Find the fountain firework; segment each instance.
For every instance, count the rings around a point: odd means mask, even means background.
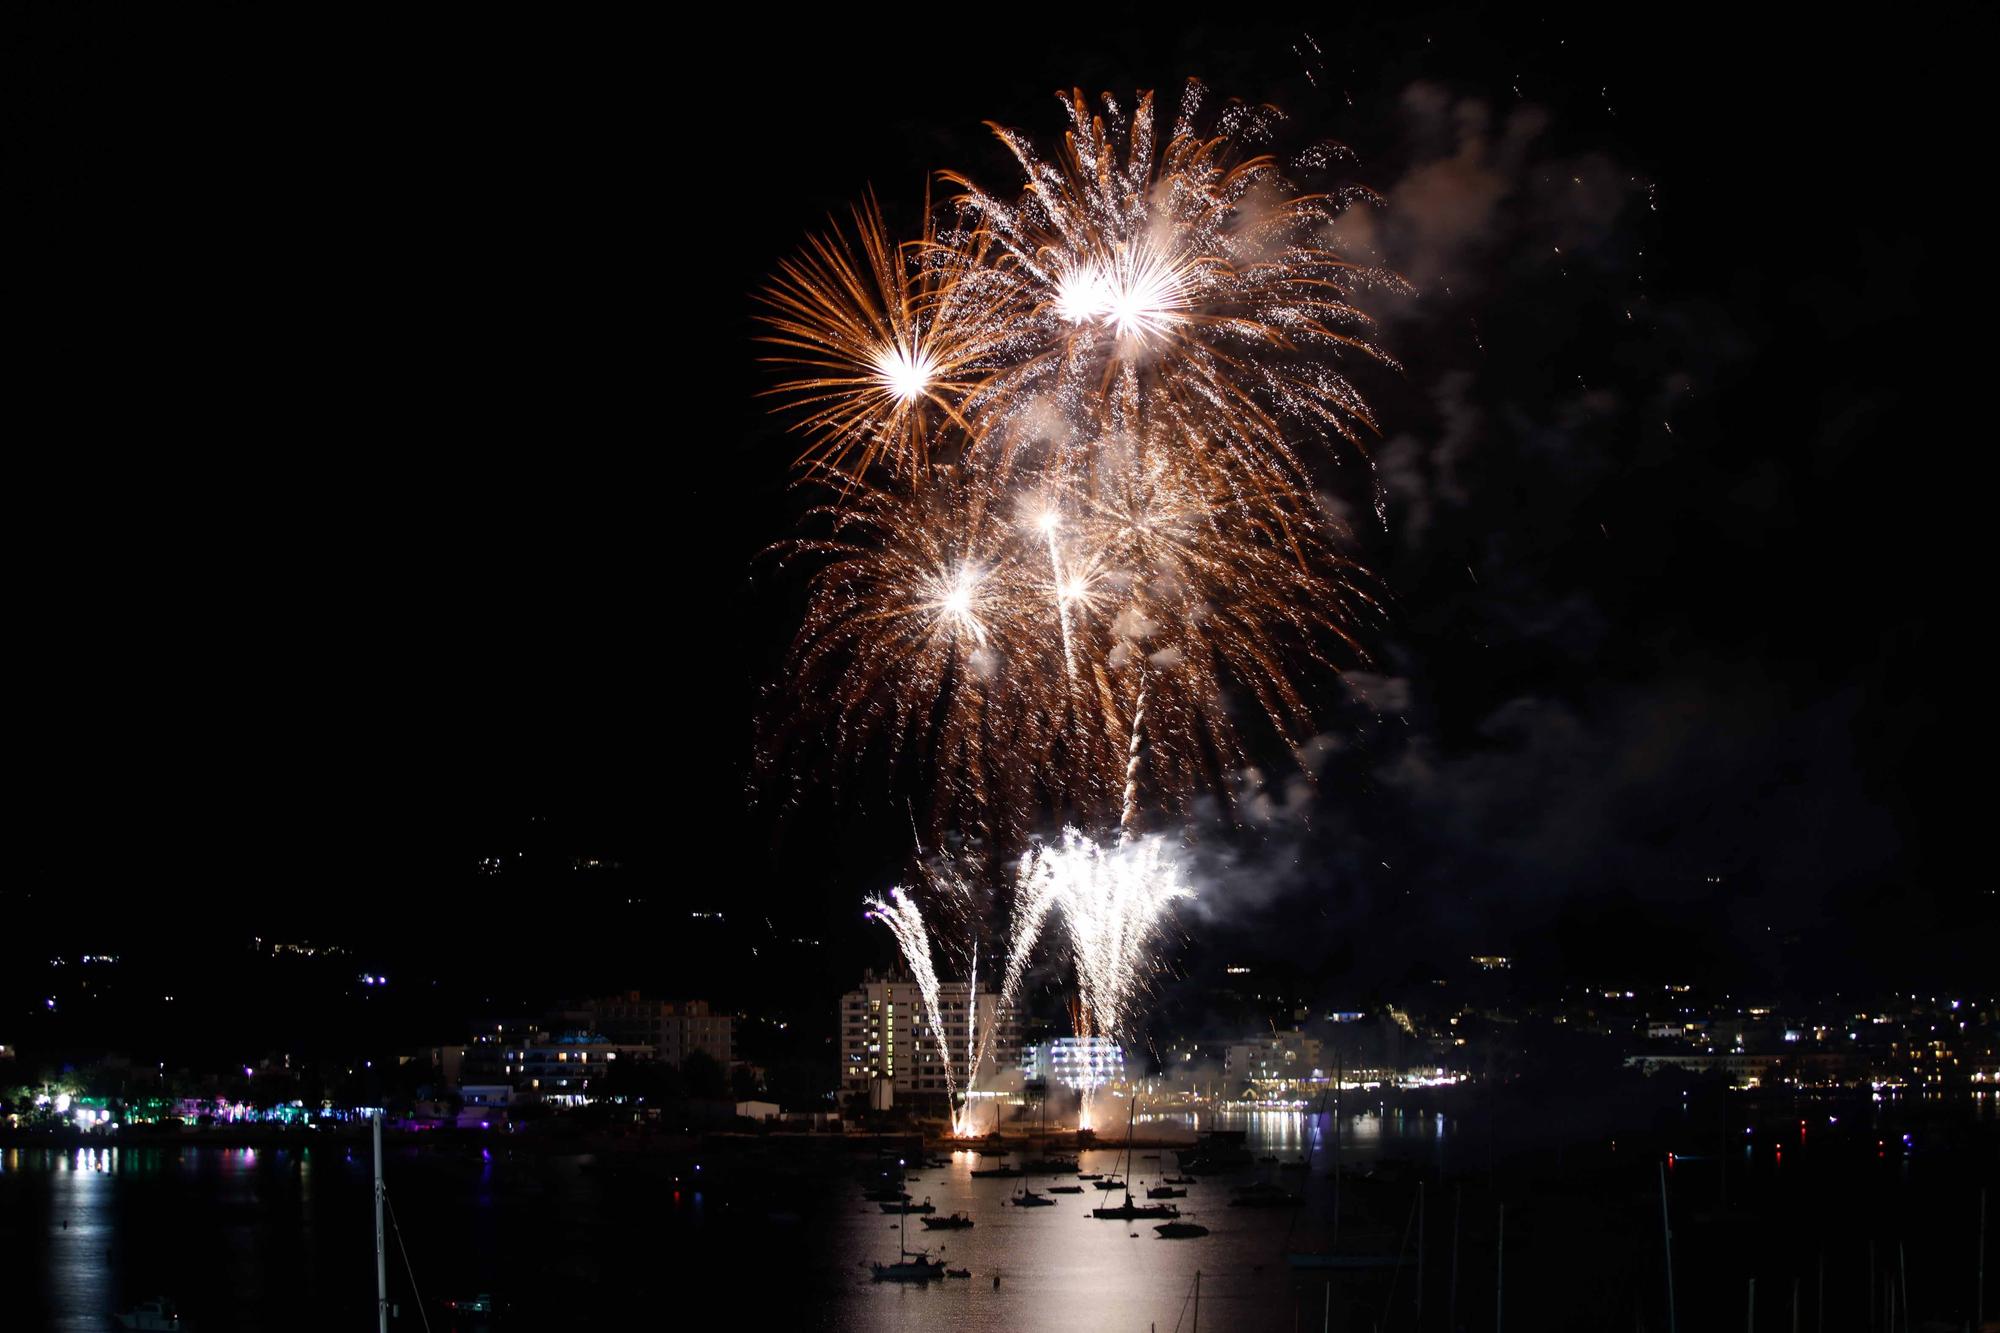
[[[1077,975],[1079,1004],[1078,1037],[1116,1040],[1126,1032],[1131,1006],[1149,978],[1156,939],[1173,902],[1194,895],[1182,874],[1176,849],[1160,835],[1124,836],[1104,847],[1071,827],[1056,842],[1032,849],[1022,860],[1018,881],[1060,905]],[[1085,1089],[1080,1127],[1089,1128],[1091,1106],[1090,1089]]]
[[[930,936],[917,901],[900,887],[892,887],[886,899],[870,898],[865,901],[867,915],[883,922],[890,929],[923,999],[923,1012],[917,1019],[929,1032],[943,1068],[948,1104],[951,1108],[951,1133],[956,1136],[969,1132],[969,1105],[960,1102],[941,1000],[940,983],[933,960]],[[968,1021],[976,1027],[976,997]],[[883,1020],[893,1025],[893,1014]],[[976,1077],[976,1062],[971,1072]]]

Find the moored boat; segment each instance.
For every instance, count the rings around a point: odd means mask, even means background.
[[[873,1279],[877,1281],[910,1281],[925,1282],[943,1276],[945,1270],[942,1260],[933,1262],[922,1252],[915,1255],[906,1255],[891,1263],[872,1263]]]
[[[1100,1220],[1131,1220],[1149,1218],[1176,1218],[1180,1215],[1177,1206],[1167,1203],[1135,1203],[1128,1194],[1121,1205],[1109,1207],[1099,1207],[1092,1210],[1092,1216]]]
[[[920,1219],[923,1226],[928,1229],[939,1230],[949,1230],[969,1228],[976,1224],[965,1212],[956,1212],[945,1217],[937,1217],[927,1216]]]

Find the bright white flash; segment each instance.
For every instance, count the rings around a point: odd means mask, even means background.
[[[975,610],[980,581],[978,572],[966,567],[960,567],[941,580],[933,604],[941,617],[950,621],[954,628],[968,634],[982,646],[985,641],[985,627]]]
[[[1064,276],[1059,282],[1056,297],[1056,308],[1059,315],[1069,323],[1083,323],[1099,317],[1109,306],[1108,284],[1101,269],[1094,265],[1088,265]]]
[[[936,367],[929,354],[920,349],[913,350],[900,347],[882,347],[873,356],[873,366],[878,379],[900,402],[905,402],[925,392]]]
[[[1058,282],[1055,302],[1057,313],[1070,323],[1098,322],[1110,325],[1121,338],[1133,338],[1163,333],[1180,318],[1190,299],[1173,265],[1163,257],[1143,252],[1136,258],[1123,250],[1112,264],[1088,264],[1071,271]]]

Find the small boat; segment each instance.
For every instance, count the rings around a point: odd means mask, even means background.
[[[1057,1201],[1030,1190],[1024,1189],[1021,1194],[1011,1197],[1009,1201],[1013,1205],[1021,1207],[1035,1207],[1054,1206]]]
[[[1079,1171],[1076,1176],[1082,1180],[1094,1181],[1103,1179],[1102,1173],[1087,1173]]]
[[[920,1204],[911,1203],[906,1200],[893,1203],[885,1202],[880,1204],[881,1211],[886,1214],[898,1214],[904,1212],[915,1214],[930,1214],[935,1212],[935,1207],[928,1197]]]
[[[1079,1171],[1079,1163],[1074,1159],[1066,1159],[1053,1157],[1024,1161],[1021,1165],[1022,1169],[1029,1172],[1041,1174],[1071,1174]]]
[[[946,1268],[945,1273],[946,1278],[968,1279],[972,1276],[970,1269],[952,1269]]]
[[[154,1299],[139,1303],[127,1311],[114,1313],[112,1318],[117,1327],[124,1330],[166,1331],[176,1333],[185,1327],[172,1300]]]
[[[986,1179],[997,1178],[1020,1178],[1026,1175],[1025,1171],[1015,1167],[1002,1166],[990,1168],[975,1168],[969,1174],[974,1178]]]
[[[1153,1203],[1143,1204],[1135,1203],[1128,1193],[1122,1205],[1114,1207],[1099,1207],[1092,1210],[1092,1216],[1100,1220],[1127,1220],[1157,1218],[1176,1218],[1180,1215],[1177,1206],[1166,1203]]]
[[[1162,1184],[1162,1185],[1148,1188],[1145,1195],[1149,1199],[1183,1198],[1187,1196],[1187,1189]]]
[[[1124,1192],[1122,1205],[1115,1207],[1098,1207],[1092,1210],[1092,1217],[1101,1220],[1170,1219],[1179,1217],[1179,1209],[1170,1203],[1135,1204],[1129,1188],[1115,1176],[1109,1181],[1097,1181],[1097,1187],[1101,1189],[1121,1188]],[[1125,1170],[1129,1174],[1131,1161],[1133,1128],[1135,1124],[1138,1102],[1135,1097],[1128,1113],[1128,1129]]]
[[[1060,1185],[1046,1187],[1049,1194],[1064,1194],[1079,1195],[1084,1192],[1084,1187],[1080,1185]]]
[[[943,1218],[928,1216],[919,1219],[925,1228],[936,1230],[951,1230],[969,1228],[976,1224],[965,1212],[956,1212]]]
[[[1199,1182],[1196,1177],[1189,1175],[1163,1176],[1164,1183],[1172,1185],[1190,1185]]]
[[[924,1252],[913,1255],[906,1254],[893,1263],[871,1263],[874,1281],[924,1282],[944,1276],[943,1260],[932,1262]]]
[[[927,1169],[948,1169],[951,1164],[948,1158],[934,1158],[926,1158],[922,1165]]]
[[[1161,1238],[1171,1239],[1199,1237],[1209,1233],[1209,1229],[1197,1223],[1177,1220],[1158,1224],[1153,1228]]]

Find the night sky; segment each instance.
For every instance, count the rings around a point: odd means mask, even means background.
[[[802,28],[767,13],[634,27],[504,6],[445,17],[261,14],[35,30],[24,48],[39,93],[11,113],[14,437],[16,792],[1,947],[16,961],[94,945],[174,947],[287,931],[499,973],[546,952],[550,926],[626,931],[625,949],[549,965],[550,984],[678,986],[684,909],[719,903],[831,941],[819,971],[837,983],[889,951],[858,910],[904,866],[910,828],[881,773],[782,811],[750,787],[751,739],[797,616],[801,587],[757,556],[794,529],[788,441],[762,408],[750,296],[778,259],[871,184],[907,226],[931,168],[1008,179],[985,118],[1053,137],[1059,87],[1174,93],[1184,78],[1287,110],[1289,143],[1339,139],[1383,200],[1349,239],[1419,289],[1370,307],[1404,372],[1361,375],[1384,427],[1373,447],[1387,531],[1353,462],[1326,477],[1394,598],[1365,674],[1319,678],[1315,784],[1273,753],[1259,792],[1203,830],[1204,936],[1178,966],[1243,947],[1290,959],[1338,990],[1374,992],[1469,951],[1516,953],[1560,977],[1690,973],[1777,988],[1974,976],[2000,916],[1982,853],[1987,734],[1974,492],[1984,413],[1960,416],[1951,344],[1966,313],[1961,86],[1935,62],[1948,33],[1727,25],[1677,10],[1518,18],[1396,9],[1115,17],[853,13]],[[658,914],[621,926],[609,905],[638,895]]]

